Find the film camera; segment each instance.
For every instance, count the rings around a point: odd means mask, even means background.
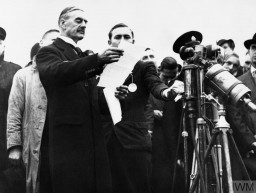
[[[221,53],[221,48],[217,46],[210,45],[206,46],[200,45],[203,38],[202,33],[195,31],[190,31],[180,36],[175,42],[173,46],[173,51],[179,54],[181,58],[185,64],[183,69],[185,76],[185,87],[193,85],[193,70],[199,67],[204,69],[205,74],[204,81],[209,87],[215,90],[217,94],[221,96],[224,101],[229,102],[235,106],[244,105],[250,110],[256,111],[256,106],[251,102],[250,97],[251,90],[245,86],[242,82],[237,79],[224,68],[220,64],[223,57]],[[191,88],[185,88],[185,95],[187,94],[186,91],[190,92]]]

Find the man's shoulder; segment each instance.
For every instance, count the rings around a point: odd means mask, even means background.
[[[243,81],[248,79],[251,75],[249,71],[247,71],[247,72],[238,77],[237,79],[243,82]]]
[[[139,70],[143,71],[148,69],[149,68],[155,69],[156,71],[156,67],[154,63],[152,62],[148,62],[138,61],[135,66],[133,71],[139,71]]]
[[[21,69],[21,66],[12,62],[7,61],[3,61],[3,64],[8,68],[9,68],[13,69],[17,71],[17,70]]]
[[[25,79],[25,75],[26,77],[32,70],[32,66],[29,66],[18,70],[15,75],[15,77],[14,75],[15,79]]]

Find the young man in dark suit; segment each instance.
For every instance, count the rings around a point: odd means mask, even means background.
[[[85,57],[76,44],[84,38],[87,21],[85,13],[82,9],[74,7],[67,7],[61,12],[58,23],[60,30],[60,36],[50,45],[42,48],[37,55],[37,65],[41,81],[45,89],[48,100],[47,117],[46,121],[49,124],[47,140],[48,139],[50,171],[51,171],[52,192],[61,193],[68,192],[85,193],[107,193],[112,191],[111,188],[109,168],[106,149],[99,118],[98,107],[98,96],[94,77],[102,72],[104,65],[117,61],[122,54],[122,50],[115,48],[108,48],[101,54],[95,54]]]
[[[122,120],[116,124],[113,128],[110,139],[108,143],[108,150],[110,162],[113,185],[113,193],[150,193],[151,160],[151,139],[148,130],[148,123],[145,114],[145,107],[148,101],[149,95],[151,92],[157,99],[167,100],[177,93],[183,92],[183,84],[180,82],[171,89],[161,81],[157,74],[156,68],[153,62],[147,62],[139,61],[135,66],[131,73],[127,78],[124,83],[128,88],[133,84],[137,85],[135,90],[129,89],[130,92],[125,99],[121,100]],[[109,31],[109,45],[117,48],[121,41],[126,41],[130,43],[134,43],[134,35],[132,30],[125,24],[117,24]]]
[[[234,130],[233,134],[242,157],[250,175],[251,179],[256,180],[256,112],[249,112],[246,108],[242,107],[238,109],[230,106],[227,110],[227,117],[232,129]],[[246,41],[243,43],[248,50],[251,61],[251,66],[250,70],[238,78],[246,86],[251,90],[251,101],[256,104],[256,50],[256,34],[254,34],[253,38]]]

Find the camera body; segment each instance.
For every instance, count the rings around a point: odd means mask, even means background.
[[[211,61],[213,62],[220,58],[221,51],[219,47],[210,45],[205,46],[201,45],[195,45],[192,47],[188,47],[185,45],[180,48],[179,53],[182,60],[185,60],[190,63],[201,63],[199,62],[203,60],[207,61]]]

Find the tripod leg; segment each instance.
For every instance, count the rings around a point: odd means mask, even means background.
[[[216,140],[211,140],[211,137],[209,129],[207,129],[207,135],[208,141],[213,142],[213,141],[217,141],[216,146],[215,144],[213,148],[211,151],[212,158],[214,170],[215,171],[216,183],[216,187],[217,193],[223,193],[222,180],[222,168],[221,149],[221,145],[219,145],[219,141],[217,137],[213,138]],[[206,161],[208,156],[208,155],[206,153],[205,158]],[[219,131],[217,134],[220,133]],[[215,132],[215,134],[214,137],[216,134]]]
[[[230,156],[229,151],[228,140],[226,131],[224,131],[222,130],[223,145],[224,147],[224,153],[226,166],[227,174],[228,185],[229,193],[234,193],[233,189],[233,185],[232,174],[231,169]]]
[[[200,185],[199,187],[203,188],[200,190],[204,193],[207,193],[208,192],[205,187],[206,187],[205,184],[203,172],[202,168],[203,166],[201,164],[199,153],[197,148],[197,144],[195,139],[196,138],[192,137],[192,140],[194,148],[195,156],[197,161],[197,165],[200,177]],[[191,132],[192,136],[195,136],[194,131],[195,126],[194,128],[193,126],[195,123],[193,118],[191,116],[190,119]]]

